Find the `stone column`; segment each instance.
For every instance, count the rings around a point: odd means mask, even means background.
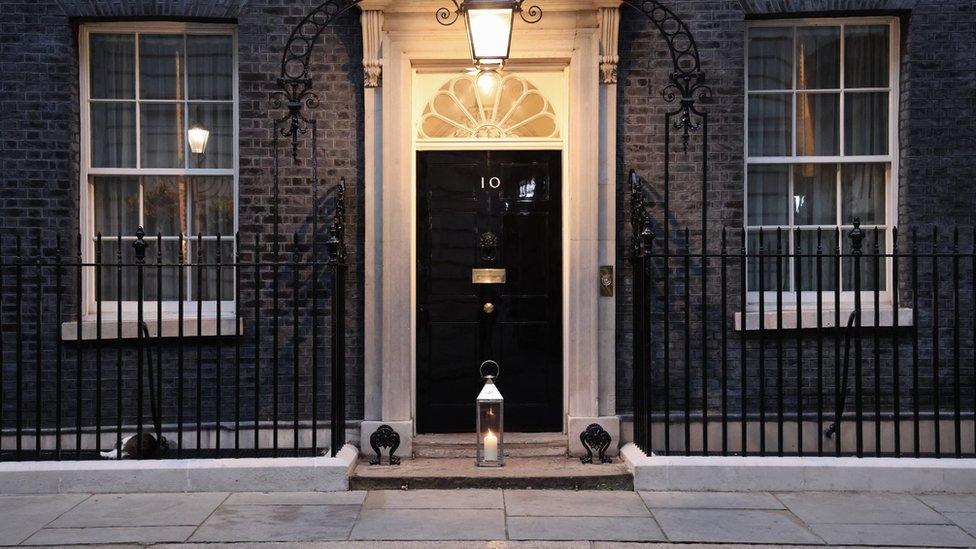
[[[395,48],[388,48],[383,29],[384,15],[382,10],[389,0],[364,0],[362,16],[365,127],[364,132],[365,255],[364,382],[364,420],[361,426],[360,451],[366,455],[372,454],[368,438],[381,425],[388,424],[400,434],[402,442],[396,454],[408,458],[412,452],[413,429],[410,394],[412,365],[409,343],[410,324],[396,321],[411,318],[409,284],[409,254],[383,255],[384,247],[389,246],[402,250],[409,250],[409,209],[394,202],[399,193],[393,191],[385,182],[394,175],[383,170],[392,157],[398,157],[399,153],[387,150],[390,144],[400,142],[397,138],[384,140],[385,131],[399,132],[397,119],[389,119],[384,104],[398,101],[399,87],[403,73],[399,57],[385,60],[388,51],[400,54]],[[389,61],[392,85],[385,95],[382,85],[385,61]],[[397,259],[400,264],[390,265],[391,257]]]
[[[616,225],[616,74],[619,26],[619,0],[604,0],[597,2],[599,25],[596,43],[586,53],[593,68],[588,77],[592,83],[593,98],[585,97],[583,112],[573,110],[571,116],[586,116],[586,112],[597,112],[591,135],[598,135],[597,143],[589,145],[593,155],[594,168],[591,180],[583,182],[594,187],[592,194],[587,194],[587,199],[596,202],[595,218],[574,218],[573,222],[581,225],[580,230],[592,234],[594,254],[581,253],[582,264],[571,265],[571,279],[582,276],[584,299],[592,304],[582,310],[595,327],[593,337],[582,338],[583,345],[594,345],[595,355],[586,354],[584,360],[595,360],[592,364],[577,364],[586,374],[583,379],[570,373],[570,414],[568,424],[569,448],[574,455],[584,451],[578,435],[591,423],[597,423],[609,432],[613,441],[610,452],[615,454],[620,442],[620,421],[616,413],[615,390],[616,369],[615,350],[615,297],[600,295],[600,266],[615,267]],[[571,297],[570,307],[579,306]],[[579,158],[580,151],[574,149],[573,156]],[[570,326],[570,337],[578,337]],[[582,269],[574,274],[573,269]]]

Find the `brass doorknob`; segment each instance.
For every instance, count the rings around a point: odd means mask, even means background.
[[[483,305],[483,310],[486,314],[490,314],[494,312],[495,308],[493,304],[489,302],[488,302]]]

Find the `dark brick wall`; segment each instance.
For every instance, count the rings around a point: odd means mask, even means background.
[[[78,156],[77,22],[90,18],[211,18],[238,22],[241,111],[240,222],[244,259],[250,261],[255,234],[265,237],[261,258],[270,258],[273,117],[267,101],[279,69],[280,51],[293,25],[318,2],[285,0],[149,2],[37,2],[0,0],[0,115],[0,228],[2,232],[3,284],[8,290],[15,283],[13,233],[33,242],[40,229],[45,254],[53,254],[56,231],[68,236],[77,230]],[[716,250],[722,226],[742,226],[743,45],[746,18],[881,13],[903,17],[900,140],[899,223],[923,228],[923,247],[932,223],[973,225],[976,200],[976,123],[976,9],[970,0],[693,0],[671,4],[694,32],[713,94],[709,103],[709,243]],[[324,34],[315,52],[315,86],[320,98],[318,154],[322,194],[319,210],[323,220],[331,210],[330,190],[340,176],[349,180],[350,262],[348,337],[350,418],[362,416],[362,192],[362,116],[359,24],[352,13]],[[661,38],[641,15],[625,7],[622,20],[618,126],[619,192],[618,402],[620,411],[630,410],[631,286],[625,251],[629,238],[626,173],[632,167],[649,180],[656,227],[661,234],[664,111],[674,107],[659,99],[671,66]],[[700,140],[695,136],[689,156],[671,148],[671,247],[684,246],[683,229],[689,229],[693,246],[700,241]],[[291,253],[291,233],[298,232],[303,253],[307,254],[313,210],[307,149],[296,165],[283,154],[282,213],[283,253]],[[262,387],[270,386],[269,320],[266,315],[272,293],[271,274],[265,270],[259,282],[245,273],[242,277],[242,301],[245,320],[242,378],[244,395],[254,388],[253,308],[257,286],[265,318],[261,321]],[[33,359],[33,306],[28,292],[19,321],[9,296],[2,303],[3,350],[3,425],[13,422],[14,336],[18,327],[26,332],[24,355]],[[705,331],[696,320],[700,306],[699,264],[693,264],[691,321],[686,332],[677,326],[671,352],[680,365],[684,350],[677,339],[686,333],[697,341],[716,342],[716,321]],[[217,348],[222,348],[223,380],[233,379],[233,346],[208,340],[201,343],[204,385],[213,386]],[[281,322],[282,414],[291,409],[291,381],[286,370],[292,355],[290,318]],[[85,396],[85,422],[93,415],[95,346],[85,345],[81,380]],[[196,348],[193,341],[186,343],[185,413],[192,413],[196,385]],[[42,338],[46,404],[52,401],[54,338]],[[115,372],[106,365],[103,382],[104,415],[111,418]],[[165,392],[175,393],[174,349],[164,345]],[[308,326],[309,273],[300,273],[301,324]],[[290,317],[292,270],[281,274],[282,313]],[[126,344],[126,410],[132,410],[132,348]],[[64,367],[62,396],[66,403],[78,384],[73,367]],[[42,313],[45,333],[54,334],[53,303],[46,299]],[[27,417],[33,412],[32,369],[24,371]],[[714,365],[704,377],[713,396],[722,387]],[[75,289],[65,276],[64,311],[73,310]],[[308,402],[308,372],[300,376],[301,401]],[[718,270],[713,265],[706,280],[711,289],[718,288]],[[694,395],[700,392],[701,369],[692,371]],[[75,346],[65,345],[65,362],[75,364]],[[224,387],[225,410],[232,406],[233,386]],[[310,342],[301,338],[300,359],[307,358]],[[678,277],[671,290],[674,300],[683,296]],[[321,340],[318,358],[325,363],[329,347]],[[270,409],[268,392],[262,392],[263,418]],[[702,348],[691,350],[692,364],[701,363]],[[717,303],[709,298],[709,318],[717,319]],[[41,280],[51,292],[52,274],[48,268]],[[36,282],[26,267],[23,278],[28,288]],[[167,416],[176,414],[173,399],[166,399]],[[949,266],[944,264],[941,286],[947,288]],[[671,277],[682,275],[681,265],[670,265]],[[672,308],[672,319],[683,319],[684,309]],[[737,249],[740,241],[733,231],[728,247]],[[329,329],[323,318],[319,333],[324,341]],[[931,318],[922,318],[922,329],[931,332]],[[103,357],[115,356],[111,344],[103,349]],[[923,283],[930,289],[932,277],[923,271]],[[729,282],[729,295],[736,296],[736,280]],[[953,335],[944,322],[943,343]],[[715,365],[713,343],[708,349],[710,364]],[[739,351],[735,340],[730,342],[730,356]],[[65,410],[65,423],[73,421],[72,411]],[[37,257],[31,243],[27,258]],[[739,382],[733,371],[729,387]],[[320,286],[330,283],[323,273]],[[319,397],[328,399],[326,386]]]
[[[904,251],[910,228],[919,228],[920,250],[930,250],[933,223],[942,227],[941,249],[951,246],[951,226],[960,225],[962,250],[970,250],[976,191],[976,125],[972,122],[976,101],[976,6],[969,0],[943,2],[904,0],[834,0],[812,1],[771,0],[685,1],[671,5],[693,31],[713,95],[703,108],[709,112],[709,185],[708,196],[709,249],[718,253],[723,225],[729,227],[729,251],[737,253],[741,245],[743,194],[743,49],[747,18],[885,14],[902,18],[898,222]],[[663,230],[664,113],[675,108],[660,99],[671,67],[664,42],[639,12],[623,9],[618,94],[618,281],[617,384],[618,410],[627,413],[632,409],[632,306],[631,267],[626,258],[630,241],[628,171],[635,168],[648,182],[648,196],[660,252]],[[707,384],[712,413],[721,406],[719,262],[713,258],[708,270],[707,329],[701,323],[701,260],[692,260],[689,321],[685,321],[683,260],[674,260],[667,269],[657,261],[653,327],[655,409],[663,405],[663,277],[670,277],[669,313],[672,321],[670,351],[672,408],[684,406],[685,337],[690,338],[691,406],[700,411],[702,382]],[[672,140],[670,243],[672,250],[684,250],[686,228],[692,249],[700,249],[701,205],[701,136],[695,135],[688,156],[676,151],[681,140]],[[816,402],[814,358],[818,353],[814,336],[805,332],[800,345],[805,367],[798,377],[795,332],[790,332],[782,339],[786,409],[795,410],[797,379],[804,383],[804,403],[809,411]],[[963,406],[972,409],[973,370],[971,262],[964,257],[960,267],[960,315]],[[933,274],[930,260],[921,264],[919,277],[922,398],[931,398],[932,304]],[[729,266],[729,315],[724,319],[728,334],[730,410],[738,411],[741,382],[738,364],[742,339],[731,328],[731,312],[739,310],[738,262]],[[952,262],[942,260],[939,279],[941,313],[940,343],[944,364],[952,364]],[[746,377],[750,410],[758,409],[759,344],[753,336],[747,340],[749,358]],[[883,403],[891,408],[891,332],[883,334],[878,348]],[[775,410],[777,337],[767,335],[765,373],[772,382],[766,401],[768,410]],[[905,388],[911,382],[909,332],[902,332],[900,380]],[[874,387],[874,338],[864,337],[866,385]],[[911,303],[909,266],[902,262],[899,287],[903,306]],[[952,405],[950,367],[944,366],[941,373],[943,405]],[[822,355],[831,373],[835,351],[831,333]],[[832,373],[824,389],[832,391]],[[709,362],[702,376],[702,357]]]
[[[15,301],[16,267],[15,234],[24,238],[24,262],[37,259],[36,238],[41,236],[44,260],[54,262],[57,233],[65,240],[62,257],[75,258],[79,187],[78,24],[89,20],[160,19],[236,22],[238,30],[240,114],[239,223],[243,261],[253,261],[255,235],[262,235],[261,261],[273,260],[272,235],[273,124],[284,112],[271,110],[270,96],[279,73],[282,49],[293,27],[319,2],[282,0],[149,2],[35,2],[3,0],[0,38],[3,48],[0,60],[0,113],[0,167],[0,233],[3,263],[2,346],[3,365],[2,424],[9,429],[14,423],[17,330],[23,331],[25,425],[34,424],[37,270],[23,267],[24,296],[19,316]],[[297,238],[299,257],[308,261],[313,240],[318,243],[316,258],[323,262],[336,182],[343,176],[347,181],[347,240],[350,252],[347,297],[347,408],[349,419],[362,418],[362,210],[363,122],[360,26],[356,9],[340,17],[321,37],[312,58],[312,76],[321,105],[310,115],[317,120],[318,203],[313,206],[311,182],[311,139],[303,139],[298,162],[294,162],[282,141],[280,160],[280,223],[282,260],[291,260]],[[313,305],[311,269],[281,268],[279,275],[279,403],[283,420],[292,418],[293,358],[298,345],[300,410],[308,410],[311,399],[311,309],[319,312],[317,336],[320,418],[329,417],[329,296],[332,290],[327,268],[318,269],[318,301]],[[255,329],[260,327],[261,417],[269,420],[272,406],[272,273],[265,267],[258,281],[249,268],[241,273],[241,308],[245,329],[241,349],[242,419],[253,418]],[[77,344],[63,344],[62,392],[63,424],[74,425],[74,391],[82,380],[84,424],[90,424],[95,417],[96,355],[102,354],[102,422],[114,425],[116,392],[115,343],[82,345],[81,375],[76,374]],[[206,338],[183,345],[184,419],[194,419],[198,355],[204,421],[214,419],[216,359],[221,358],[223,420],[229,419],[234,409],[234,341]],[[44,425],[54,425],[57,350],[54,266],[42,268],[39,279],[46,297],[41,301],[42,401]],[[158,350],[163,366],[164,417],[176,419],[179,358],[176,343],[168,340]],[[134,343],[123,344],[123,401],[127,423],[135,417],[136,405]],[[76,303],[75,268],[63,271],[62,320],[74,319]],[[298,279],[299,333],[293,338],[294,283]],[[262,316],[259,324],[254,318],[256,287]],[[313,216],[318,213],[318,235],[312,234]],[[158,348],[150,344],[154,360]]]

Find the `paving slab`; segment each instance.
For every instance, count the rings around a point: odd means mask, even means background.
[[[797,523],[787,512],[772,510],[703,510],[681,509],[662,509],[654,511],[654,516],[669,540],[686,542],[743,543],[823,544],[821,540],[801,524]]]
[[[952,547],[971,547],[976,545],[976,540],[954,525],[923,524],[919,525],[889,524],[880,525],[864,524],[809,524],[810,529],[828,543],[849,545],[853,544],[889,546]]]
[[[366,491],[350,491],[346,492],[265,492],[235,493],[230,495],[224,503],[228,505],[357,505],[362,504],[366,496]]]
[[[347,538],[360,509],[359,505],[290,505],[223,505],[199,527],[190,540],[194,542],[290,541],[340,540]]]
[[[50,528],[42,529],[23,543],[27,545],[62,546],[66,544],[100,544],[135,543],[180,542],[185,540],[194,532],[195,526],[149,526],[147,527],[97,527],[75,528]]]
[[[58,545],[59,549],[144,549],[147,545],[143,543],[121,544],[77,544],[73,545],[69,544],[63,545]]]
[[[726,544],[696,543],[691,546],[685,543],[653,543],[653,549],[691,549],[692,546],[695,549],[782,549],[783,545],[759,544]],[[637,542],[616,542],[598,541],[593,543],[591,549],[619,549],[646,548],[649,544]],[[834,549],[833,547],[827,546],[818,546],[818,549]],[[855,549],[848,546],[846,549]]]
[[[939,512],[976,512],[976,494],[930,494],[915,496],[920,500],[927,505]]]
[[[358,540],[504,540],[506,536],[504,514],[502,510],[488,509],[364,509],[352,530],[351,539]]]
[[[649,508],[730,509],[785,509],[784,505],[770,493],[761,492],[749,493],[703,492],[640,492],[641,497]]]
[[[653,518],[649,517],[510,517],[507,521],[509,539],[517,540],[582,540],[661,541],[665,540],[665,536]]]
[[[84,501],[88,496],[84,494],[57,494],[55,495],[20,496],[6,496],[0,497],[0,545],[14,545],[21,542],[65,512]]]
[[[504,509],[503,495],[502,490],[474,489],[465,490],[388,490],[370,491],[365,500],[364,509]]]
[[[808,523],[873,524],[946,524],[948,520],[909,494],[877,493],[809,492],[811,493],[797,493],[777,494],[778,498],[799,518]]]
[[[591,549],[589,542],[581,541],[498,541],[491,541],[322,541],[297,544],[265,543],[182,543],[178,545],[166,544],[153,545],[153,549],[278,549],[296,547],[303,549]],[[118,545],[110,549],[120,549]],[[90,545],[83,549],[92,549]],[[689,549],[686,545],[681,549]]]
[[[228,495],[223,493],[175,494],[97,494],[89,498],[51,523],[52,528],[91,528],[117,526],[197,526],[207,518]]]
[[[962,528],[972,535],[976,537],[976,509],[972,512],[948,512],[943,514],[954,523]]]
[[[592,517],[625,516],[648,517],[650,513],[639,496],[635,492],[612,491],[582,491],[578,492],[554,490],[505,490],[505,505],[508,516],[553,516]]]

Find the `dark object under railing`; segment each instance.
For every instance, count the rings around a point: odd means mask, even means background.
[[[834,423],[833,421],[824,432],[824,436],[829,439],[833,438],[842,419],[846,402],[849,386],[848,382],[850,362],[851,329],[854,325],[855,319],[859,317],[858,311],[852,311],[847,322],[847,330],[845,333],[845,345],[843,365],[841,399],[836,410]]]

